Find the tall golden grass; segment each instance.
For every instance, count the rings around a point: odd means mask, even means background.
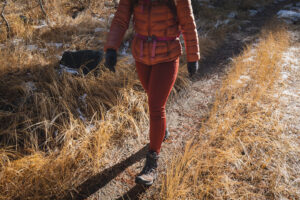
[[[111,8],[103,8],[104,1],[91,1],[90,6],[75,19],[71,18],[72,10],[81,4],[76,1],[46,1],[45,8],[49,26],[37,29],[33,27],[40,24],[40,20],[46,20],[36,2],[30,1],[16,1],[7,7],[5,14],[11,26],[11,40],[6,39],[5,26],[1,35],[2,41],[5,47],[0,50],[0,153],[0,199],[61,199],[65,194],[75,190],[78,185],[98,171],[103,164],[102,155],[113,146],[121,144],[127,137],[137,137],[140,133],[142,128],[148,125],[148,109],[146,96],[137,77],[134,66],[128,58],[119,58],[116,74],[110,73],[101,63],[99,75],[90,74],[86,76],[73,76],[67,73],[58,74],[58,57],[64,49],[101,49],[103,44],[105,32],[109,25],[110,14],[115,10]],[[187,86],[189,82],[185,72],[181,72],[176,83],[173,93]],[[32,19],[27,24],[20,20],[20,14],[26,14],[27,19]],[[57,42],[62,43],[63,47],[57,48],[48,44]],[[29,50],[27,45],[36,45],[37,50]],[[103,28],[103,32],[95,32],[95,28]]]
[[[160,195],[160,199],[282,199],[299,199],[299,185],[296,180],[299,176],[299,168],[296,164],[299,160],[300,146],[296,144],[288,137],[282,137],[283,129],[275,112],[278,105],[277,99],[273,95],[276,91],[275,84],[279,77],[279,67],[282,55],[289,45],[289,35],[283,27],[277,30],[269,31],[263,31],[261,39],[254,50],[250,45],[245,49],[244,53],[233,60],[231,69],[224,81],[221,89],[218,93],[208,121],[204,124],[195,138],[187,143],[184,154],[175,157],[163,181]]]
[[[104,6],[105,2],[104,0],[99,1],[95,0],[88,1],[82,0],[78,1],[66,0],[59,0],[43,1],[43,6],[46,16],[44,14],[40,6],[39,1],[27,0],[16,0],[8,3],[4,10],[4,14],[10,26],[10,38],[14,37],[26,39],[27,41],[39,39],[36,34],[40,30],[37,30],[33,27],[40,25],[44,21],[47,23],[53,34],[57,36],[62,36],[62,32],[69,32],[73,33],[77,30],[76,26],[72,27],[74,23],[81,26],[81,28],[86,27],[91,24],[91,17],[103,18],[103,22],[110,21],[106,19],[116,10],[109,7]],[[0,41],[2,42],[7,41],[7,35],[8,35],[5,23],[1,23]],[[76,13],[77,13],[75,20],[71,17]],[[67,36],[75,35],[69,33]],[[54,31],[59,29],[59,33]],[[110,3],[110,0],[106,1]],[[52,37],[47,39],[53,39]]]
[[[101,158],[104,152],[113,145],[119,145],[125,138],[138,135],[142,126],[147,126],[148,110],[146,96],[141,87],[133,66],[127,66],[125,59],[118,64],[116,75],[107,71],[102,71],[100,76],[90,75],[86,77],[81,76],[75,77],[69,74],[59,75],[55,70],[54,66],[47,66],[24,70],[10,74],[4,74],[1,78],[1,110],[0,114],[1,118],[1,150],[0,157],[1,161],[0,170],[0,199],[39,199],[60,198],[98,170],[101,166]],[[179,76],[177,85],[175,90],[186,86],[185,72]],[[30,88],[29,83],[34,84],[34,88]]]
[[[104,0],[79,1],[63,0],[43,1],[47,17],[43,13],[39,6],[38,1],[26,0],[17,0],[9,3],[5,10],[5,15],[11,27],[11,38],[7,39],[5,24],[1,23],[0,41],[5,47],[0,49],[0,167],[0,199],[58,199],[74,189],[87,178],[97,172],[102,165],[101,159],[105,151],[109,151],[110,147],[122,142],[128,137],[139,134],[139,129],[148,123],[148,112],[146,97],[138,80],[133,65],[124,60],[120,60],[117,69],[117,73],[113,74],[103,69],[101,64],[100,75],[74,76],[66,73],[59,76],[56,70],[58,66],[58,56],[66,49],[101,49],[104,41],[104,32],[95,32],[95,28],[102,28],[107,31],[111,19],[110,15],[116,10],[104,6]],[[201,49],[202,56],[211,52],[220,43],[214,39],[219,35],[224,35],[223,30],[218,30],[215,36],[200,37],[201,45],[210,47]],[[181,69],[173,93],[187,86],[189,82],[186,77],[185,69]],[[57,48],[48,44],[57,42],[63,43],[63,47]],[[81,8],[85,9],[73,20],[72,15]],[[41,24],[43,19],[48,23],[47,27],[35,28]],[[28,45],[37,45],[37,50],[28,50]],[[19,16],[26,16],[26,21]],[[130,31],[126,38],[130,38]],[[47,49],[44,53],[41,49]]]

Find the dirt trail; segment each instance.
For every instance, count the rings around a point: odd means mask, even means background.
[[[199,130],[201,123],[208,116],[210,108],[213,103],[216,92],[220,86],[222,77],[227,66],[231,58],[240,53],[245,45],[254,42],[260,30],[283,6],[295,1],[289,1],[282,2],[265,7],[264,11],[249,19],[249,22],[241,27],[240,31],[229,35],[223,44],[215,51],[200,62],[200,72],[193,80],[193,84],[188,90],[181,92],[176,100],[169,103],[167,113],[168,126],[171,133],[171,137],[167,142],[163,144],[162,149],[159,170],[160,174],[165,173],[165,166],[163,163],[168,162],[169,158],[177,152],[182,150],[186,141],[194,135],[190,134],[195,130]],[[145,188],[134,183],[134,179],[137,173],[142,169],[144,162],[144,156],[147,150],[148,136],[147,126],[137,138],[130,138],[124,142],[123,147],[117,147],[105,155],[106,163],[106,168],[101,172],[88,180],[76,189],[78,193],[65,198],[68,199],[104,199],[154,199],[153,194],[159,194],[159,180],[151,188]]]
[[[280,123],[282,124],[285,137],[293,138],[295,144],[300,144],[300,83],[300,56],[299,58],[300,52],[300,25],[295,29],[297,30],[292,30],[290,33],[293,43],[291,47],[283,54],[281,72],[281,79],[279,83],[281,86],[281,90],[277,97],[279,97],[279,102],[280,104],[279,109],[277,114],[281,114],[281,119]],[[299,160],[300,163],[300,157]]]

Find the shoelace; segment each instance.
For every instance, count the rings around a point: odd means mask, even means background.
[[[146,173],[147,174],[152,172],[155,171],[156,167],[154,166],[157,164],[153,163],[156,161],[152,160],[154,158],[149,158],[147,157],[145,165],[143,169],[142,168],[142,173]]]
[[[147,167],[149,166],[145,166],[144,169],[143,169],[141,174],[148,174],[152,172],[153,170],[154,169]]]

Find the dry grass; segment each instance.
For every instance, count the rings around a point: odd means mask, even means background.
[[[55,70],[54,66],[39,67],[21,70],[8,74],[4,74],[1,78],[1,99],[0,103],[1,109],[0,115],[1,119],[1,152],[0,157],[1,161],[0,172],[0,199],[11,199],[15,198],[28,199],[47,199],[54,195],[56,199],[61,197],[94,173],[101,167],[101,155],[112,145],[117,145],[123,142],[125,138],[139,136],[141,126],[146,126],[148,119],[148,110],[146,97],[138,80],[133,66],[127,66],[127,60],[119,61],[116,75],[104,70],[99,76],[90,75],[86,77],[81,76],[75,77],[68,74],[59,75]],[[186,86],[185,75],[180,75],[175,91]]]
[[[91,3],[85,6],[80,3],[86,1],[46,1],[45,8],[47,15],[47,19],[43,14],[37,2],[28,0],[9,2],[5,10],[5,15],[11,27],[10,39],[7,39],[5,23],[1,24],[0,40],[1,44],[0,51],[0,59],[1,63],[0,70],[0,74],[7,73],[9,70],[22,69],[35,65],[37,66],[41,65],[52,64],[58,61],[58,58],[64,50],[93,49],[101,49],[103,45],[108,25],[109,27],[110,15],[114,9],[104,7],[104,1],[90,1]],[[81,7],[85,8],[74,20],[72,17],[72,12],[76,12],[76,8]],[[98,29],[103,31],[96,31],[96,27]]]
[[[101,18],[103,23],[107,23],[110,14],[111,14],[116,10],[104,6],[105,0],[98,1],[94,0],[88,1],[83,0],[81,1],[59,0],[47,1],[43,2],[44,9],[47,15],[47,16],[44,15],[39,5],[39,1],[25,0],[16,0],[18,1],[9,2],[5,9],[4,13],[11,28],[10,36],[21,38],[28,40],[37,39],[36,35],[38,31],[35,27],[42,24],[45,21],[54,35],[63,35],[66,31],[77,32],[79,24],[82,31],[83,26],[88,27],[91,23],[92,17]],[[7,40],[7,32],[5,23],[1,23],[0,41],[2,42]],[[54,31],[60,28],[62,32],[56,32]],[[93,26],[99,27],[99,20],[97,24]],[[68,34],[69,38],[72,35]],[[75,16],[77,18],[71,18]],[[94,28],[90,26],[89,28]]]
[[[59,74],[57,70],[59,56],[65,49],[98,49],[102,48],[105,32],[109,26],[110,13],[115,11],[111,8],[103,8],[104,1],[91,1],[90,6],[85,6],[76,1],[47,1],[45,6],[48,26],[36,28],[45,18],[36,2],[30,1],[15,1],[6,8],[5,14],[11,25],[11,39],[7,41],[5,32],[0,33],[4,47],[0,49],[0,124],[0,199],[57,199],[61,198],[89,177],[100,170],[103,164],[101,160],[103,153],[112,147],[121,143],[128,137],[138,137],[142,126],[146,126],[148,122],[148,109],[146,96],[138,79],[133,64],[126,58],[119,58],[117,73],[111,73],[100,63],[98,75],[92,73],[87,76],[73,76],[67,73]],[[172,94],[188,85],[187,73],[181,73]],[[78,7],[83,5],[85,9],[73,20],[71,16]],[[29,21],[25,23],[20,18],[20,14],[25,15]],[[95,32],[95,28],[103,28],[104,31]],[[61,43],[61,47],[56,47],[54,43]]]
[[[148,125],[148,111],[146,97],[138,80],[133,66],[125,59],[121,59],[117,67],[117,73],[113,74],[107,71],[100,64],[100,74],[95,76],[91,74],[85,77],[66,74],[59,75],[56,70],[58,66],[58,58],[64,50],[89,49],[102,49],[104,38],[104,32],[108,29],[111,18],[110,14],[116,10],[104,6],[104,1],[78,1],[62,0],[44,1],[47,18],[43,14],[37,2],[29,0],[17,0],[9,3],[5,11],[5,15],[11,26],[11,38],[7,40],[7,33],[4,23],[1,24],[0,40],[1,44],[0,53],[0,160],[0,199],[57,199],[61,198],[90,176],[97,172],[102,165],[101,159],[104,152],[109,150],[112,145],[117,145],[129,137],[135,137],[139,135],[140,127]],[[200,36],[201,50],[202,55],[206,55],[213,51],[220,44],[229,29],[218,29]],[[185,69],[182,69],[172,94],[188,85]],[[130,40],[133,32],[129,31],[124,40]],[[95,32],[95,28],[103,28],[104,31]],[[75,13],[79,13],[76,19],[71,18]],[[61,43],[61,47],[56,47],[54,43]],[[43,26],[43,21],[49,25]],[[37,48],[32,51],[31,47]]]
[[[254,50],[250,47],[246,48],[244,53],[233,60],[232,69],[224,81],[221,89],[218,94],[208,121],[203,125],[196,138],[188,143],[184,153],[174,159],[164,179],[161,191],[161,199],[291,199],[298,199],[300,194],[297,179],[299,179],[299,168],[296,164],[299,160],[300,147],[292,141],[291,137],[282,137],[282,128],[279,122],[279,118],[274,111],[278,105],[277,99],[272,95],[276,92],[275,83],[279,80],[280,63],[282,55],[289,45],[289,36],[284,29],[263,32],[260,41]]]

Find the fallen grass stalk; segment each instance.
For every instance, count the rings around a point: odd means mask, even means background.
[[[244,53],[233,60],[231,70],[224,81],[221,89],[218,94],[208,120],[199,131],[199,135],[187,144],[185,151],[182,155],[175,157],[163,181],[160,195],[160,199],[282,199],[299,199],[299,186],[295,182],[299,176],[299,169],[296,164],[299,160],[300,145],[295,145],[291,138],[282,136],[283,130],[279,122],[279,117],[274,114],[279,101],[273,96],[276,91],[275,84],[279,79],[280,63],[282,55],[289,45],[289,36],[286,30],[281,29],[273,31],[264,31],[260,41],[254,50],[250,45],[245,49]]]

